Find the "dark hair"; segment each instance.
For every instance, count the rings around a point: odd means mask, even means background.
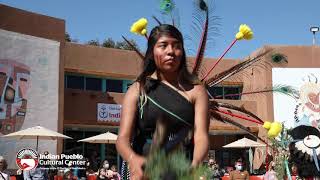
[[[8,165],[6,160],[5,160],[3,156],[0,156],[0,161],[4,162],[3,163],[3,169],[1,170],[6,170]]]
[[[186,59],[186,54],[184,48],[183,37],[180,31],[175,27],[171,25],[167,24],[162,24],[152,29],[148,39],[148,45],[144,60],[142,73],[138,76],[137,80],[140,84],[140,88],[144,89],[144,85],[146,80],[146,77],[150,75],[155,72],[157,68],[155,63],[153,51],[155,45],[160,37],[164,36],[168,36],[172,37],[176,39],[181,43],[182,47],[183,55],[182,53],[181,62],[179,68],[179,73],[178,80],[182,82],[193,84],[200,84],[200,81],[187,70]]]
[[[110,166],[110,164],[108,160],[106,159],[104,159],[100,164],[100,168],[99,166],[100,169],[104,167],[102,166],[106,163],[109,164],[109,168]]]

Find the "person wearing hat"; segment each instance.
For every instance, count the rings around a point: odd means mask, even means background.
[[[244,170],[243,166],[244,168],[244,166],[242,162],[241,161],[237,161],[235,164],[235,170],[231,171],[230,174],[230,180],[249,180],[249,175],[248,171]]]

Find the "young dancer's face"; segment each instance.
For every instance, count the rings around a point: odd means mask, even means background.
[[[181,42],[179,41],[175,38],[168,36],[161,36],[156,43],[153,50],[155,63],[157,67],[160,71],[164,73],[167,72],[177,72],[181,63],[181,59],[183,54],[183,48]]]

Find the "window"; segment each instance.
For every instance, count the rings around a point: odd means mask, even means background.
[[[241,98],[240,94],[238,93],[241,93],[240,87],[224,87],[224,99],[229,99],[240,100]]]
[[[98,91],[102,91],[102,79],[96,78],[86,77],[86,88],[84,89],[89,90]]]
[[[122,93],[123,91],[123,81],[121,80],[116,80],[106,79],[106,91],[109,92],[115,92]]]
[[[209,91],[212,96],[216,99],[223,99],[223,87],[212,87],[208,89],[210,90]]]
[[[208,89],[211,95],[216,99],[227,99],[240,100],[241,98],[241,94],[243,86],[239,86],[233,85],[235,86],[219,86],[211,87]]]
[[[83,90],[84,88],[84,77],[79,76],[67,75],[66,78],[66,86],[65,86],[66,88],[75,89],[79,89]]]

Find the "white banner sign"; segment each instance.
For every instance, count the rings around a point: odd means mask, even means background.
[[[121,112],[121,105],[116,104],[112,104],[98,103],[97,108],[97,120],[100,121],[107,121],[116,122],[120,122]]]

